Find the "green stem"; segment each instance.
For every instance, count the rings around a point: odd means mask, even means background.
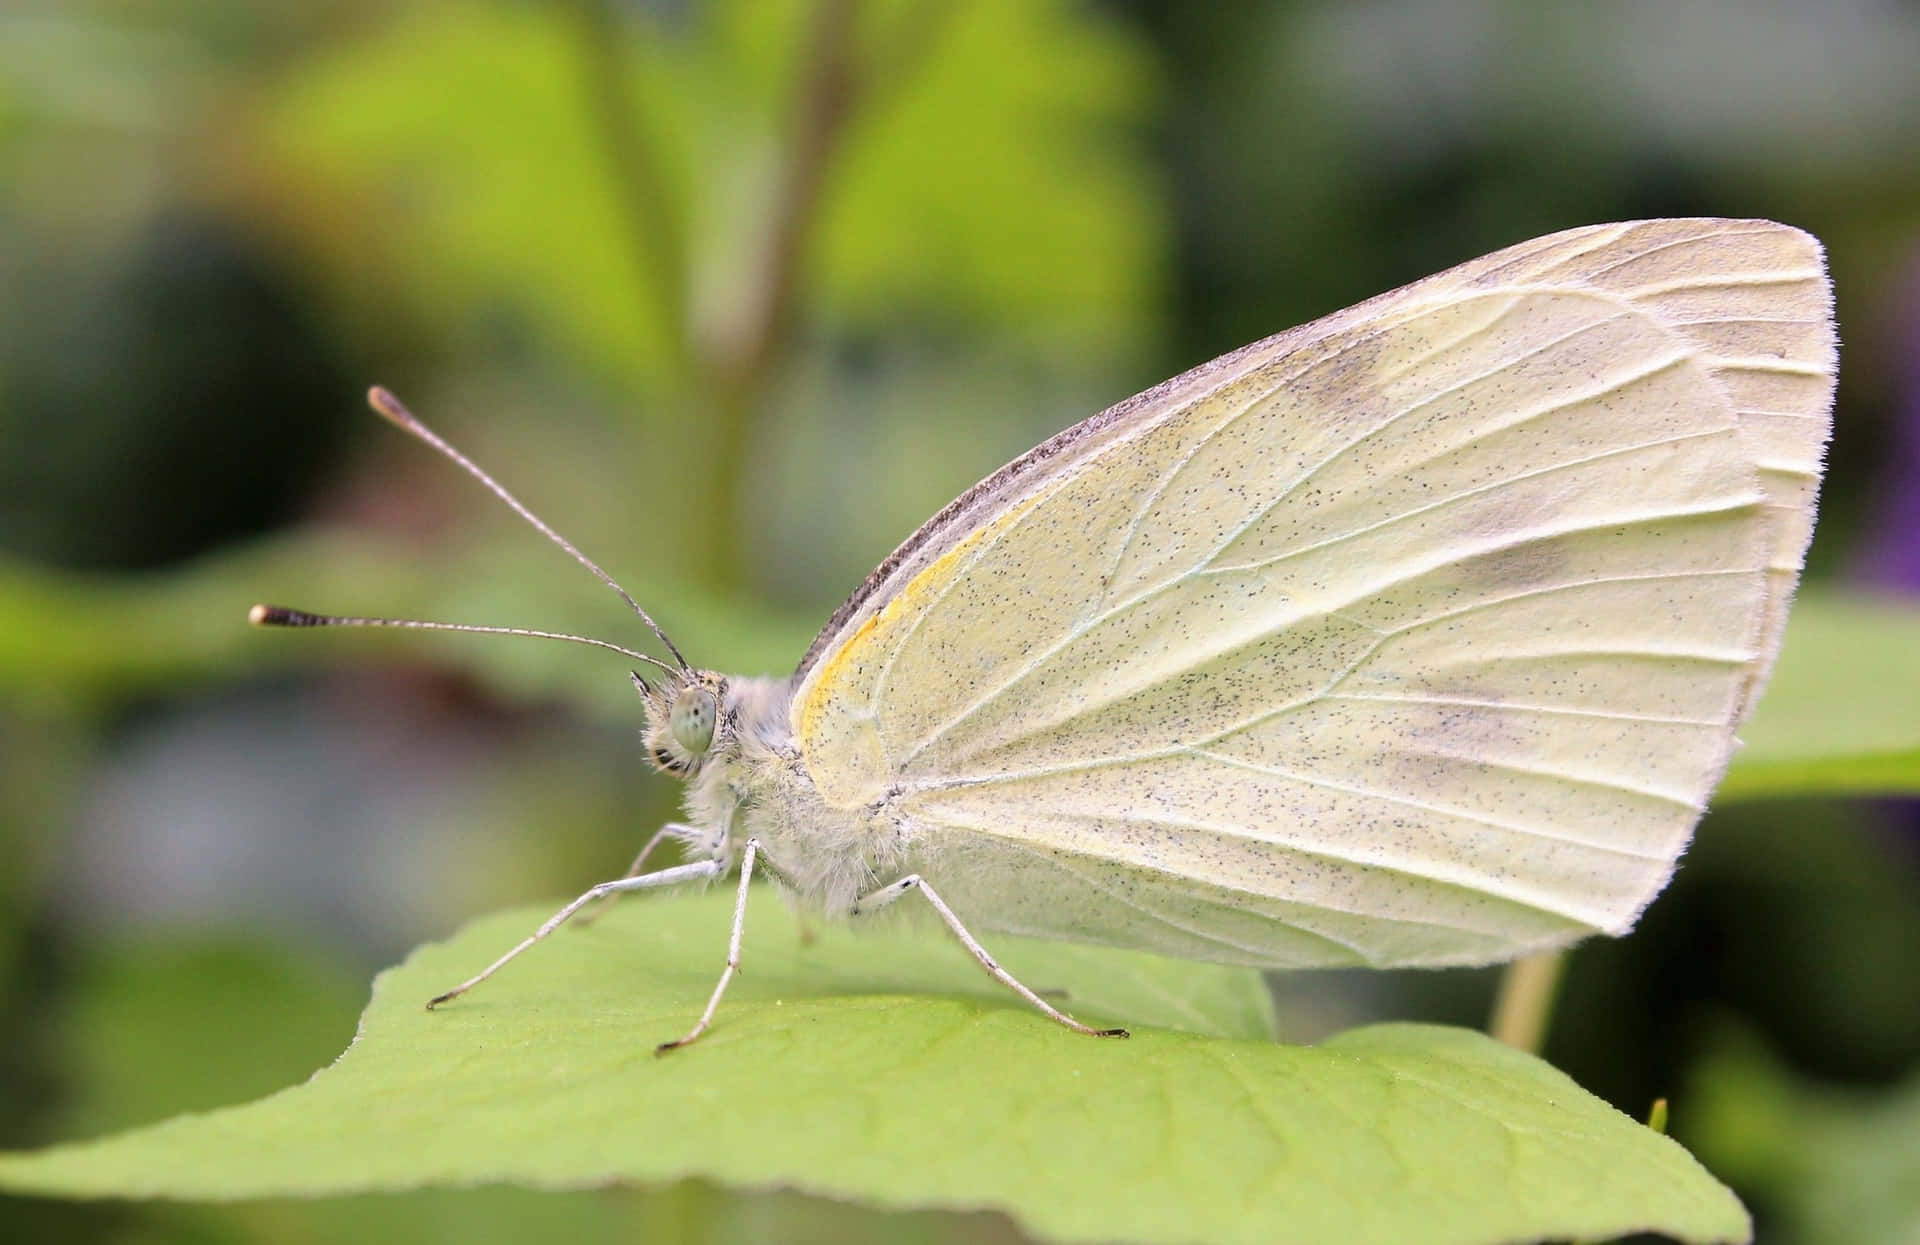
[[[607,169],[627,225],[626,233],[640,295],[652,304],[678,381],[686,380],[690,360],[687,315],[690,291],[685,225],[668,189],[669,184],[639,122],[638,107],[628,86],[622,27],[609,0],[581,0],[580,55],[589,104],[604,152]]]
[[[1502,975],[1488,1030],[1495,1039],[1519,1049],[1536,1054],[1542,1049],[1564,963],[1562,952],[1547,952],[1524,957],[1507,966]]]
[[[749,533],[744,501],[749,450],[761,416],[765,392],[790,341],[792,312],[807,245],[815,223],[829,167],[852,112],[857,91],[852,39],[859,5],[853,0],[821,0],[815,10],[800,70],[777,182],[754,252],[754,260],[738,315],[701,343],[706,382],[702,387],[705,414],[712,431],[711,507],[706,532],[708,547],[702,559],[717,588],[732,586],[744,565]]]

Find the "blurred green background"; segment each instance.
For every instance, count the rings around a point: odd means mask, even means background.
[[[1869,0],[1607,4],[921,0],[518,2],[47,0],[0,12],[0,1147],[43,1144],[255,1096],[304,1077],[346,1045],[373,971],[470,916],[513,901],[562,897],[619,870],[677,793],[643,772],[623,666],[578,648],[480,639],[250,632],[251,601],[644,637],[617,601],[444,463],[364,412],[364,386],[384,382],[627,584],[697,663],[747,673],[788,670],[831,608],[914,526],[995,465],[1096,409],[1215,354],[1480,253],[1577,223],[1651,215],[1771,216],[1813,230],[1830,248],[1844,349],[1836,434],[1811,580],[1920,594],[1920,7]],[[1920,814],[1912,803],[1752,803],[1718,809],[1636,937],[1576,952],[1545,1054],[1628,1113],[1672,1096],[1675,1132],[1749,1200],[1767,1241],[1883,1240],[1919,1222]],[[883,1216],[786,1194],[735,1195],[696,1185],[663,1191],[542,1196],[506,1190],[229,1207],[79,1206],[0,1198],[0,1237],[175,1241],[410,1239],[1017,1240],[994,1215]],[[1379,1016],[1484,1021],[1492,974],[1308,974],[1279,982],[1286,1031],[1301,1040]]]

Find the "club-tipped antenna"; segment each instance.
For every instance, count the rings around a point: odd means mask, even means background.
[[[373,410],[394,425],[438,451],[483,485],[512,510],[617,593],[663,644],[684,672],[692,668],[663,630],[626,590],[599,566],[537,516],[488,473],[415,417],[399,399],[383,386],[372,386],[368,394],[369,404]],[[430,626],[396,620],[356,620],[356,624]],[[510,634],[540,634],[503,628],[494,630]],[[480,628],[447,626],[440,629],[491,630]],[[585,641],[610,648],[619,647],[599,641]],[[279,625],[324,625],[316,623],[293,623]],[[557,636],[553,638],[582,639]]]
[[[578,635],[523,628],[452,623],[393,618],[323,615],[264,603],[252,605],[247,619],[254,626],[302,627],[375,627],[521,636],[562,641],[592,646],[616,652],[638,661],[652,665],[670,674],[676,673],[674,667],[654,657],[608,641]]]

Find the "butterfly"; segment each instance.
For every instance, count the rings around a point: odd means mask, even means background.
[[[1767,221],[1669,218],[1571,229],[1505,249],[1217,358],[1065,430],[985,479],[912,534],[835,613],[788,678],[733,677],[691,666],[652,618],[600,569],[381,388],[374,409],[453,459],[623,596],[665,648],[666,659],[594,639],[521,629],[335,616],[255,605],[255,624],[400,626],[535,635],[599,644],[638,659],[648,761],[684,781],[685,820],[660,829],[627,876],[593,887],[433,1007],[469,990],[594,901],[624,892],[739,876],[727,966],[684,1046],[709,1028],[739,962],[750,878],[765,873],[809,910],[852,917],[910,898],[929,907],[986,971],[1052,1021],[1099,1036],[1003,970],[974,931],[1077,940],[1261,968],[1480,965],[1628,929],[1669,880],[1769,675],[1811,534],[1837,367],[1831,293],[1820,244],[1802,231]],[[686,863],[645,872],[654,845],[679,839]]]

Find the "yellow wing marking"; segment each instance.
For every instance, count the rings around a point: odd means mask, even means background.
[[[925,568],[865,620],[837,648],[822,655],[812,675],[796,697],[790,721],[807,767],[827,804],[851,808],[881,797],[895,769],[882,744],[871,691],[882,683],[876,674],[981,552],[1028,513],[1045,495],[1044,491],[1019,502],[970,533]],[[846,761],[838,771],[827,766],[824,758],[836,754]]]

